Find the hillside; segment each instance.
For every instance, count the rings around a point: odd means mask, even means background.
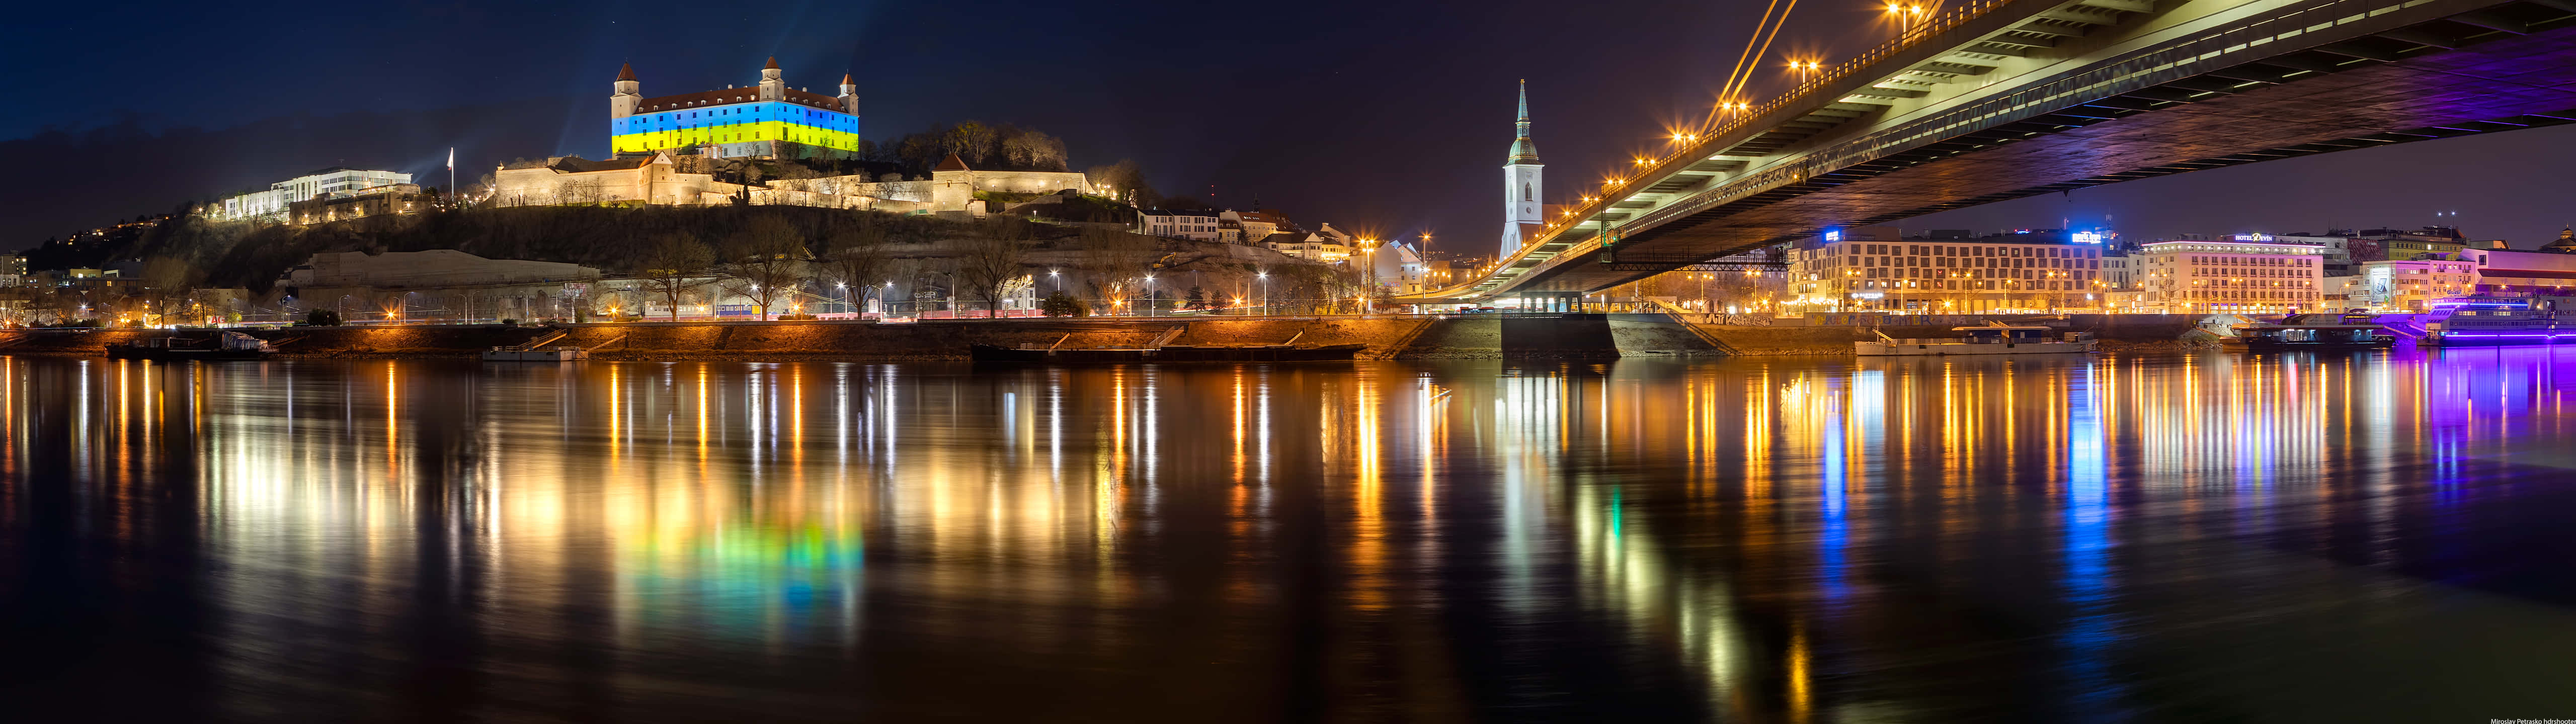
[[[679,232],[716,246],[762,218],[783,219],[816,249],[835,236],[870,224],[883,229],[895,257],[934,259],[952,256],[953,242],[985,234],[977,223],[843,210],[779,206],[729,207],[529,207],[475,210],[296,227],[209,221],[191,216],[131,228],[80,244],[52,246],[37,269],[110,265],[113,261],[167,256],[180,258],[206,273],[204,286],[245,288],[255,294],[267,293],[282,273],[318,253],[357,251],[375,253],[452,249],[488,258],[576,263],[614,275],[632,273],[643,250],[659,235]],[[1323,283],[1329,275],[1320,268],[1266,250],[1234,245],[1157,240],[1167,267],[1177,272],[1251,272],[1257,268]],[[1086,233],[1109,233],[1094,227],[1033,224],[1028,227],[1033,246],[1025,263],[1034,267],[1079,267]]]

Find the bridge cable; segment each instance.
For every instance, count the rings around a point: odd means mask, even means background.
[[[1727,92],[1734,84],[1736,78],[1744,72],[1747,62],[1751,58],[1754,49],[1777,8],[1779,0],[1771,0],[1762,17],[1758,20],[1757,25],[1726,80],[1721,86],[1719,103],[1712,108],[1708,118],[1700,128],[1703,133],[1713,129],[1718,111],[1723,109],[1728,101]]]
[[[1703,133],[1714,130],[1717,125],[1717,113],[1748,84],[1753,71],[1759,68],[1763,56],[1795,7],[1797,0],[1789,0],[1786,7],[1780,7],[1780,0],[1773,0],[1748,40],[1736,66],[1731,72],[1720,94],[1720,104],[1712,110],[1703,125]],[[1773,13],[1775,7],[1778,11],[1776,18]]]

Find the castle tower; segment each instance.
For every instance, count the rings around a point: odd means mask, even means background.
[[[1520,90],[1516,138],[1503,168],[1506,185],[1505,221],[1500,248],[1501,257],[1507,258],[1521,247],[1524,242],[1544,232],[1542,165],[1531,137],[1531,123],[1524,79]]]
[[[633,116],[637,110],[641,99],[640,92],[640,85],[632,71],[631,64],[622,64],[620,72],[613,84],[613,93],[611,99],[611,119],[620,119]]]
[[[856,87],[851,76],[846,73],[840,84],[840,94],[837,98],[841,112],[854,116],[858,115],[858,97],[856,93]]]
[[[762,101],[784,101],[784,91],[783,74],[773,55],[768,61],[761,73],[758,99]]]

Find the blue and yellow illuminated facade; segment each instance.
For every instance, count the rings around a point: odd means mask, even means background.
[[[834,157],[856,153],[861,143],[855,84],[846,73],[837,97],[788,88],[773,57],[756,86],[650,98],[643,97],[630,65],[621,69],[611,100],[611,153],[616,156],[638,156],[667,150],[696,149],[719,158]]]

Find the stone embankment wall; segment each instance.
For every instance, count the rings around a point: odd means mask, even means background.
[[[925,322],[900,326],[822,322],[740,323],[643,323],[526,328],[493,326],[431,326],[296,328],[255,333],[292,358],[469,358],[490,347],[526,344],[561,331],[566,335],[554,344],[593,348],[593,359],[648,361],[791,361],[814,360],[927,361],[967,359],[970,345],[1097,347],[1141,346],[1178,327],[1183,332],[1171,344],[1217,346],[1278,344],[1366,346],[1362,359],[1583,359],[1676,356],[1849,355],[1852,343],[1872,339],[1873,328],[1895,338],[1948,338],[1954,325],[1857,327],[1747,326],[1686,323],[1661,314],[1567,316],[1562,318],[1185,319],[1177,318]],[[2191,319],[2080,318],[2059,323],[2069,331],[2093,331],[2109,350],[2186,349]],[[0,355],[100,356],[108,346],[172,333],[160,331],[36,332],[0,334]]]

